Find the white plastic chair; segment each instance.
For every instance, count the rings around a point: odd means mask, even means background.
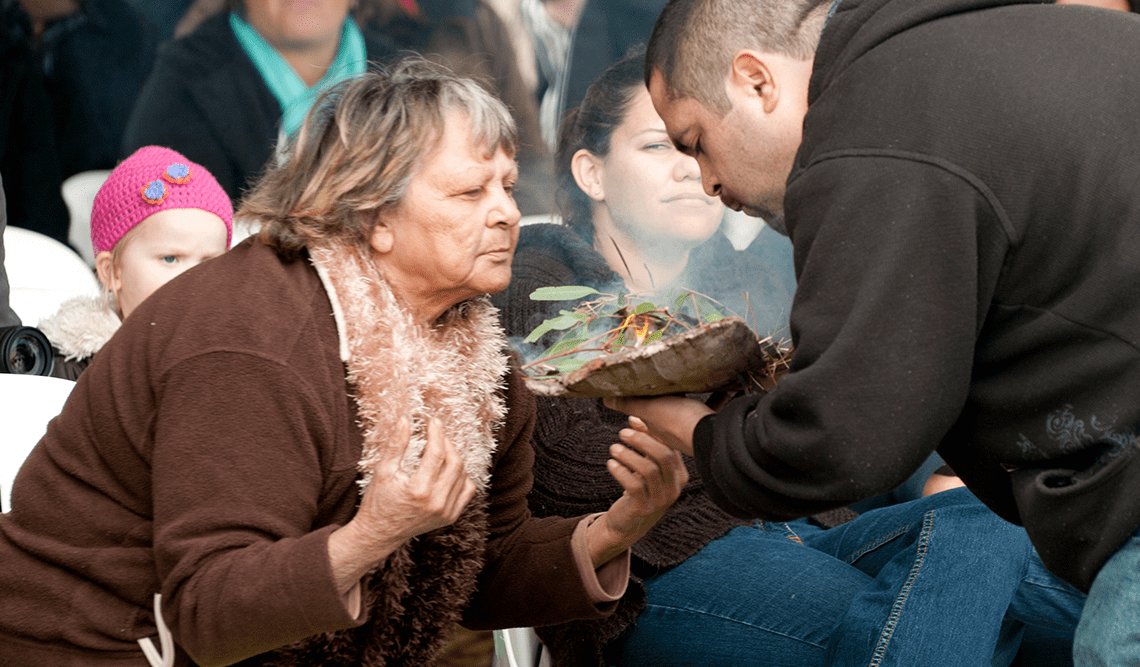
[[[492,667],[549,667],[550,663],[549,654],[543,650],[543,646],[533,628],[527,627],[522,627],[494,631],[495,653]]]
[[[62,185],[62,196],[69,212],[70,221],[69,226],[68,241],[75,248],[86,263],[92,268],[96,265],[90,235],[90,220],[95,195],[111,173],[111,170],[93,170],[77,173],[67,178]]]
[[[259,233],[261,227],[260,223],[245,217],[235,216],[233,220],[233,229],[231,243],[232,248],[248,237]]]
[[[99,294],[100,287],[94,273],[79,255],[65,245],[45,235],[33,231],[7,225],[4,231],[5,267],[10,286],[9,303],[25,326],[36,326],[40,319],[54,314],[62,301],[74,296]]]
[[[35,445],[45,433],[48,422],[60,412],[76,382],[52,377],[0,373],[0,495],[3,511],[11,510],[11,486],[18,470]]]
[[[95,195],[111,173],[111,170],[92,170],[75,174],[67,178],[62,185],[62,196],[69,212],[69,226],[68,241],[75,248],[86,263],[93,268],[96,262],[90,236],[90,221]]]

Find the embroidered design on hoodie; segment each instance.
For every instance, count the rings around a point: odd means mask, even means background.
[[[1111,455],[1117,454],[1130,444],[1136,437],[1135,431],[1130,429],[1118,429],[1115,419],[1107,418],[1093,414],[1086,420],[1078,419],[1073,412],[1073,406],[1067,404],[1061,408],[1055,410],[1047,416],[1045,430],[1050,439],[1059,445],[1062,452],[1067,453],[1078,451],[1095,442],[1112,442],[1115,446],[1111,447],[1107,453]],[[1048,458],[1048,456],[1025,435],[1020,433],[1017,445],[1023,454],[1035,458]]]

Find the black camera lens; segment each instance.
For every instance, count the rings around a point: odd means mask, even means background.
[[[54,355],[51,344],[45,335],[38,328],[24,326],[0,327],[0,372],[13,374],[50,375],[54,366]]]

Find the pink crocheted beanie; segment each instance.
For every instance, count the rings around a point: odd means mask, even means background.
[[[232,239],[232,225],[233,211],[229,197],[211,174],[203,167],[190,161],[176,151],[159,146],[146,146],[138,150],[115,168],[97,193],[94,201],[91,218],[91,239],[95,253],[111,250],[126,233],[150,216],[163,210],[195,208],[216,214],[225,223],[227,230],[227,250]]]

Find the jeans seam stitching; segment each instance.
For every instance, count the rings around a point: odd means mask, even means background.
[[[824,645],[784,632],[758,625],[731,617],[699,609],[675,605],[667,605],[646,602],[644,608],[653,608],[678,612],[684,612],[716,619],[749,628],[756,631],[779,636],[813,647],[824,648]]]
[[[908,574],[899,595],[896,599],[872,657],[870,667],[876,667],[882,663],[887,647],[893,635],[903,608],[908,598],[911,589],[923,564],[927,551],[930,531],[932,527],[934,512],[927,512],[924,518],[923,527],[917,542],[917,557]]]

